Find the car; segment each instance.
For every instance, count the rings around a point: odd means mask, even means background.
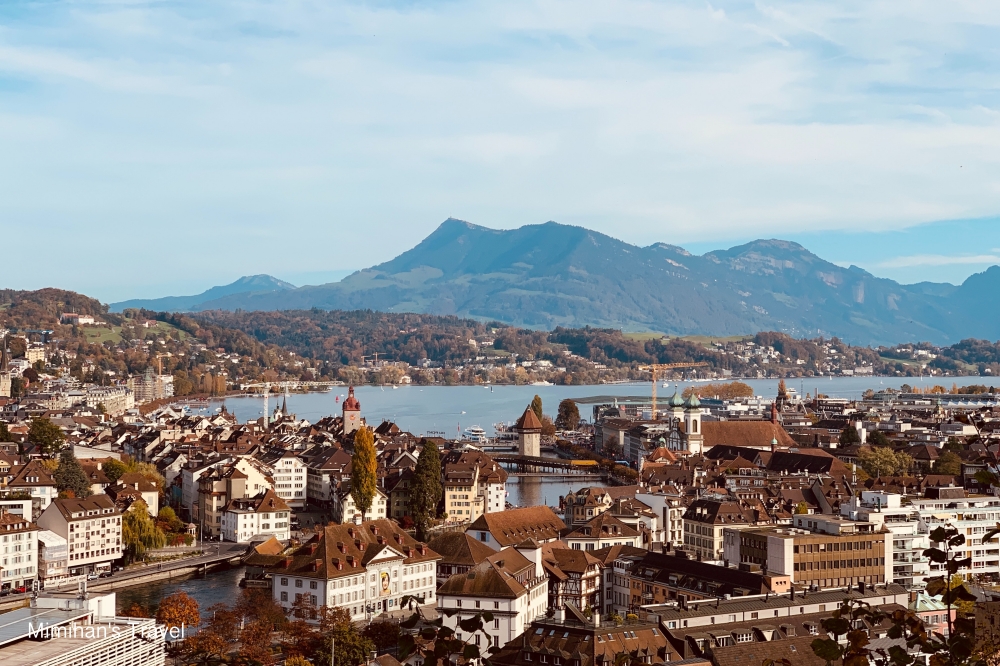
[[[109,578],[113,575],[111,571],[104,571],[106,572],[101,572],[99,576],[101,578]]]
[[[15,589],[15,592],[21,594],[26,593],[27,589],[24,585],[20,587]]]
[[[97,580],[100,576],[96,573],[91,573],[87,575],[87,579],[88,581],[93,580]]]
[[[124,571],[125,567],[122,565],[114,565],[112,568],[112,572],[117,572]]]
[[[0,590],[0,597],[9,596],[11,593],[11,589],[7,588],[3,588],[5,589]]]

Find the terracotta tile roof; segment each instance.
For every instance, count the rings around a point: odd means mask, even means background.
[[[441,563],[448,565],[474,566],[496,552],[494,549],[465,533],[461,532],[450,532],[439,535],[427,544],[430,548],[441,555]]]
[[[726,445],[746,447],[765,448],[769,449],[773,439],[777,439],[778,447],[793,447],[797,444],[789,435],[780,424],[775,424],[770,421],[703,421],[702,426],[702,433],[705,450],[718,445]]]
[[[604,512],[564,536],[563,539],[601,539],[618,537],[627,538],[634,538],[639,536],[639,532],[612,515],[608,512]]]
[[[416,541],[391,520],[384,519],[364,522],[360,525],[346,524],[328,524],[320,532],[282,558],[268,570],[275,574],[283,574],[321,579],[330,579],[367,573],[363,562],[370,561],[373,556],[370,546],[375,545],[375,553],[387,548],[398,554],[405,564],[436,561],[441,556],[428,547]]]
[[[467,572],[453,575],[438,589],[438,595],[485,597],[517,598],[527,593],[526,583],[534,574],[534,564],[513,548],[509,548],[492,554]]]
[[[515,430],[522,431],[530,431],[537,430],[539,431],[543,428],[541,422],[529,404],[525,411],[515,424]]]
[[[488,531],[501,547],[515,545],[529,538],[545,541],[557,539],[566,525],[548,506],[536,506],[509,510],[497,513],[487,513],[482,515],[468,527],[467,532]]]

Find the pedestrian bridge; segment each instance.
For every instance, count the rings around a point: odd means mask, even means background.
[[[510,473],[522,476],[571,475],[592,476],[599,477],[603,474],[595,460],[568,460],[553,458],[526,456],[515,454],[492,454],[491,458]]]

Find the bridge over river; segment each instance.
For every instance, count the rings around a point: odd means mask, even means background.
[[[492,454],[491,458],[510,473],[521,477],[542,476],[571,476],[575,479],[584,480],[588,477],[592,480],[601,480],[604,475],[599,468],[597,462],[592,460],[568,460],[556,458],[525,456],[517,454]]]

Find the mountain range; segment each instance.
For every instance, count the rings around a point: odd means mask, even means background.
[[[1000,266],[969,277],[961,286],[928,282],[906,285],[875,276],[856,266],[845,268],[818,257],[797,243],[780,240],[761,240],[699,256],[664,242],[641,248],[588,229],[551,222],[498,231],[450,218],[416,246],[387,262],[354,273],[339,282],[298,288],[267,276],[256,276],[194,296],[112,304],[112,308],[141,307],[156,310],[225,310],[354,309],[458,315],[537,328],[596,326],[679,335],[732,336],[773,329],[797,337],[836,336],[854,344],[892,344],[908,341],[925,341],[945,345],[970,337],[1000,339],[1000,321],[994,313],[1000,302]]]
[[[280,280],[268,275],[243,276],[229,285],[213,287],[197,295],[185,296],[171,296],[152,299],[134,299],[111,304],[110,309],[114,312],[120,312],[125,309],[132,308],[156,311],[186,312],[213,308],[202,306],[224,297],[242,297],[279,291],[295,289],[295,285]]]

